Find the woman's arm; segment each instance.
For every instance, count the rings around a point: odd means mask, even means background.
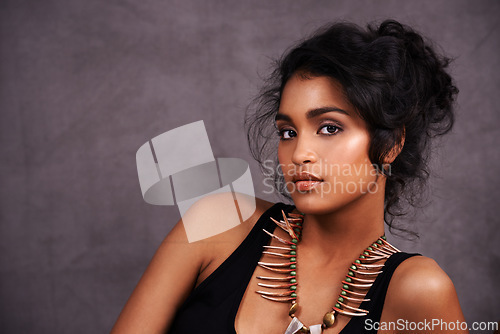
[[[451,280],[434,260],[421,256],[415,256],[404,261],[395,271],[389,286],[380,324],[387,326],[391,323],[401,326],[396,330],[379,330],[379,333],[455,333],[468,333],[468,330],[462,330],[459,326],[466,326],[465,321],[454,286]]]
[[[240,194],[235,194],[237,202],[231,193],[222,193],[204,198],[191,207],[184,216],[184,220],[193,223],[200,224],[196,229],[209,231],[218,224],[235,227],[224,232],[205,239],[189,243],[183,224],[181,219],[175,226],[160,246],[121,313],[111,333],[118,334],[164,333],[169,327],[179,307],[196,285],[200,283],[222,264],[246,237],[260,216],[273,204],[265,201]],[[227,213],[235,210],[235,202],[241,212],[254,212],[249,218],[242,222],[239,217]]]
[[[169,326],[177,309],[192,290],[205,260],[204,243],[189,243],[181,221],[180,220],[161,244],[121,313],[111,333],[116,334],[164,333]]]

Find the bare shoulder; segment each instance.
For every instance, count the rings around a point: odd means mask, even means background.
[[[417,297],[420,293],[424,292],[443,293],[448,291],[454,289],[453,283],[449,277],[433,259],[423,256],[414,256],[402,262],[395,271],[391,283],[391,288],[397,291],[399,296],[412,298]]]
[[[193,204],[182,216],[180,220],[174,227],[166,238],[165,242],[185,243],[190,244],[190,248],[201,249],[205,257],[211,257],[211,249],[219,250],[220,247],[227,247],[231,248],[233,244],[239,244],[253,227],[261,215],[274,204],[270,202],[243,194],[237,193],[219,193],[202,198]]]
[[[232,252],[242,243],[263,213],[271,207],[273,203],[261,199],[238,193],[234,195],[230,193],[225,193],[214,196],[210,196],[195,204],[182,219],[184,230],[189,240],[195,234],[194,247],[201,249],[202,256],[199,276],[196,285],[200,284],[206,278],[229,257]]]
[[[237,234],[247,234],[249,228],[251,229],[258,219],[273,203],[251,196],[239,193],[221,193],[202,198],[190,207],[181,219],[188,238],[191,242],[195,241],[216,242],[226,239],[229,234],[233,238]]]
[[[112,333],[155,333],[164,332],[168,329],[176,311],[196,285],[202,281],[222,263],[246,236],[260,216],[272,203],[247,197],[229,193],[208,196],[197,202],[189,208],[162,242],[114,326]],[[232,213],[239,211],[242,218],[242,211],[248,218],[243,221]]]
[[[391,280],[387,293],[386,301],[384,307],[384,315],[389,318],[398,319],[404,319],[412,321],[420,321],[424,319],[444,319],[463,320],[463,316],[453,282],[440,266],[433,259],[423,256],[414,256],[402,262],[395,271]]]

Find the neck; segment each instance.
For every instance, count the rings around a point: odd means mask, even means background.
[[[336,259],[355,256],[373,242],[379,237],[384,234],[384,191],[373,193],[367,193],[359,198],[338,210],[321,215],[307,214],[304,220],[304,228],[301,243],[301,247],[307,247],[310,251],[315,253],[318,258],[324,257],[327,259],[335,261]]]

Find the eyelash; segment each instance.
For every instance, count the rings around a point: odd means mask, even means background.
[[[277,132],[279,136],[281,141],[289,140],[293,138],[297,135],[295,130],[291,129],[282,129]],[[332,133],[323,133],[322,135],[328,136],[332,136],[336,135],[342,131],[342,129],[340,126],[333,124],[324,124],[319,128],[317,133],[321,135],[320,131],[325,128],[329,127],[333,127],[336,131]],[[294,135],[288,138],[284,138],[284,134],[288,132],[292,132],[295,134]]]
[[[320,130],[327,127],[332,127],[336,130],[332,133],[324,134],[330,136],[335,135],[342,131],[342,130],[338,125],[332,124],[325,124],[320,127]]]

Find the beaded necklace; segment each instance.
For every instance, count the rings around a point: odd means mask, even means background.
[[[263,253],[277,258],[283,262],[258,262],[259,266],[275,274],[277,276],[258,276],[257,279],[264,281],[279,282],[279,284],[258,283],[259,286],[270,289],[265,291],[257,291],[263,298],[278,302],[291,302],[289,315],[292,319],[284,334],[304,333],[319,334],[325,329],[334,325],[336,313],[350,316],[366,316],[369,311],[359,308],[359,304],[370,299],[365,299],[366,292],[373,284],[378,274],[382,273],[385,261],[391,255],[400,251],[389,243],[384,235],[379,238],[362,252],[358,258],[352,263],[345,278],[342,282],[341,291],[332,310],[324,315],[322,324],[313,325],[308,327],[301,323],[295,315],[299,307],[297,300],[297,247],[302,234],[304,214],[289,213],[288,217],[282,210],[283,220],[278,221],[271,217],[272,221],[289,235],[292,240],[287,240],[265,230],[262,230],[285,246],[265,246]]]

